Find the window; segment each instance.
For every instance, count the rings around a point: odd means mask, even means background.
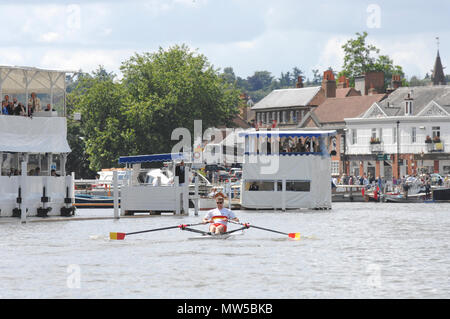
[[[352,129],[352,139],[351,137],[352,144],[357,144],[357,129]]]
[[[310,192],[310,181],[286,181],[286,191],[303,192]]]
[[[274,181],[252,181],[248,180],[250,181],[246,181],[245,189],[251,191],[274,191]]]
[[[411,143],[416,143],[417,139],[416,134],[416,127],[412,127],[411,130]]]
[[[412,101],[406,101],[405,104],[405,115],[411,115],[412,113]]]
[[[287,180],[286,183],[286,191],[289,192],[310,192],[310,181],[301,181],[291,180]],[[277,181],[277,189],[278,191],[282,191],[282,181]]]
[[[277,191],[282,191],[282,180],[268,180],[264,181],[258,180],[248,180],[245,184],[245,189],[249,191],[275,191],[275,187]],[[310,192],[310,181],[296,180],[286,180],[286,192]]]
[[[331,175],[339,175],[339,161],[331,161]]]
[[[440,137],[440,127],[432,127],[432,138],[439,137]]]
[[[374,139],[376,139],[377,135],[376,130],[376,128],[372,128],[371,133],[371,137]]]

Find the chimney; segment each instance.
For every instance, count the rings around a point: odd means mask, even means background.
[[[384,93],[385,91],[384,84],[385,86],[384,79],[384,72],[380,71],[371,71],[367,72],[363,75],[355,77],[355,89],[360,91],[362,95],[368,95],[369,89],[373,87],[379,93]]]
[[[348,88],[348,80],[345,76],[341,76],[340,78],[339,76],[337,88]]]
[[[336,82],[332,70],[328,70],[326,71],[325,71],[323,76],[322,87],[325,92],[325,97],[328,98],[335,98],[336,96]]]
[[[371,96],[377,94],[377,89],[375,89],[373,84],[371,84],[371,86],[368,92],[368,95]]]
[[[399,75],[394,74],[392,75],[391,86],[394,90],[402,86],[401,76]]]
[[[302,76],[298,76],[298,80],[296,84],[296,87],[299,88],[303,88],[303,81]]]

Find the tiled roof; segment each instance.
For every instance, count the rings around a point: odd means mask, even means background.
[[[316,87],[296,88],[289,89],[285,89],[275,90],[270,93],[260,101],[253,106],[251,110],[259,110],[273,108],[281,108],[299,106],[304,106],[308,105],[313,98],[317,95],[321,88],[320,86]]]
[[[412,92],[411,96],[413,99],[413,112],[415,116],[420,112],[432,101],[434,101],[442,106],[450,106],[450,88],[449,84],[444,86],[429,86],[407,87],[402,87],[397,89],[389,95],[386,99],[379,103],[385,112],[387,114],[391,116],[402,115],[405,98]]]
[[[331,98],[327,99],[313,111],[315,115],[321,123],[333,123],[344,122],[344,118],[349,118],[358,117],[368,110],[373,104],[382,100],[386,95],[384,94],[377,94],[369,96],[354,96],[343,98]]]

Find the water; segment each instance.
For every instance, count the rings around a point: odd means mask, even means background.
[[[129,232],[181,224],[199,222],[201,216],[195,217],[156,216],[151,218],[33,223],[22,225],[15,220],[0,223],[1,236],[0,243],[1,260],[0,267],[0,298],[241,298],[450,298],[449,266],[450,260],[450,204],[334,203],[332,211],[272,212],[235,211],[241,221],[285,232],[301,232],[302,240],[294,241],[277,234],[252,228],[232,239],[192,241],[187,238],[198,235],[177,229],[128,236],[122,241],[109,241],[109,232]],[[78,216],[114,215],[112,210],[78,210]]]

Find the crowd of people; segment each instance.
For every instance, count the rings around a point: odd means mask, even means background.
[[[40,167],[36,167],[36,168],[30,170],[27,174],[29,176],[42,176],[41,172]],[[22,171],[14,168],[11,168],[7,176],[11,177],[12,176],[20,176]],[[50,176],[56,176],[54,177],[60,176],[56,171],[55,169],[51,169]]]
[[[269,137],[263,140],[260,144],[257,152],[263,154],[271,154],[272,152],[273,143],[278,143],[278,153],[298,153],[319,152],[320,150],[319,143],[317,139],[313,137],[313,138],[306,137],[302,138],[296,137],[286,137],[276,138],[276,140],[271,140],[273,139]]]
[[[357,176],[353,176],[345,174],[338,178],[334,177],[332,179],[332,188],[335,188],[339,185],[364,185],[367,189],[378,186],[380,190],[384,190],[386,185],[396,186],[403,190],[406,190],[412,186],[413,184],[417,187],[422,187],[426,189],[431,187],[431,185],[444,186],[450,186],[450,177],[441,178],[435,179],[432,178],[431,174],[428,173],[420,175],[403,176],[402,178],[398,179],[394,178],[388,181],[381,177],[376,177],[368,173],[367,175]]]
[[[32,116],[33,113],[42,111],[41,103],[40,99],[35,95],[37,94],[33,92],[28,100],[27,108],[22,102],[18,102],[17,98],[15,96],[11,101],[9,95],[5,95],[2,101],[2,105],[1,114],[5,115],[28,116]],[[51,111],[52,109],[50,104],[47,104],[45,111]]]

